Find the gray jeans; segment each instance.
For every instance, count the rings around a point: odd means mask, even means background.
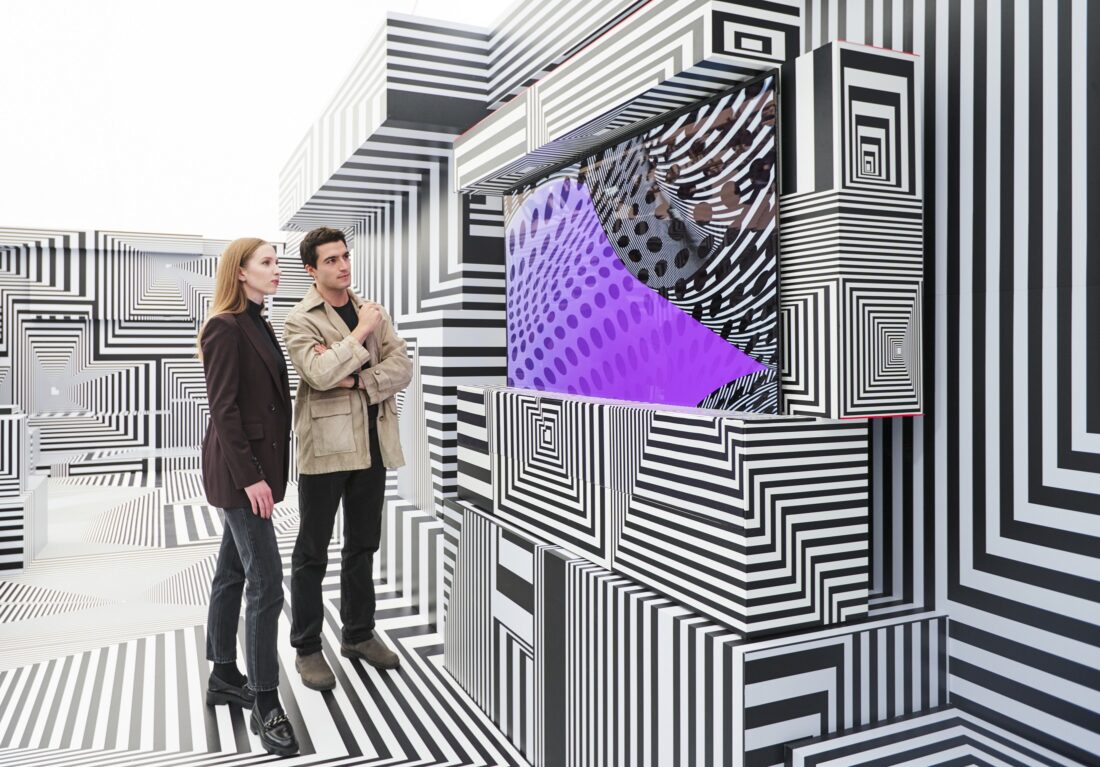
[[[251,509],[231,508],[224,510],[224,531],[211,588],[207,628],[207,659],[217,663],[236,662],[236,637],[243,590],[246,598],[245,643],[248,686],[255,691],[276,690],[280,681],[277,653],[278,623],[284,600],[282,563],[272,522],[252,513]]]

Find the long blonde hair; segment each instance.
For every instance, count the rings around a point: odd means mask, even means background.
[[[243,282],[238,279],[239,271],[259,248],[270,244],[263,239],[248,237],[233,240],[221,254],[216,271],[214,293],[208,314],[199,331],[196,342],[198,359],[202,359],[202,349],[201,344],[204,331],[211,318],[223,313],[240,314],[246,310],[248,298],[244,290]]]

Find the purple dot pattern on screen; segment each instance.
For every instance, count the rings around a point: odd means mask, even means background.
[[[508,372],[510,385],[523,388],[646,402],[694,406],[714,390],[738,378],[766,368],[646,286],[626,269],[609,241],[587,190],[574,180],[558,178],[536,189],[511,216],[506,233],[508,291]]]

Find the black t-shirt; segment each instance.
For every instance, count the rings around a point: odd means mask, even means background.
[[[349,332],[357,326],[358,322],[358,314],[350,299],[344,305],[337,307],[333,307],[337,313],[348,327]],[[378,404],[371,402],[368,407],[369,415],[372,420],[376,418],[378,413]],[[371,363],[367,362],[361,370],[365,370],[371,367]]]

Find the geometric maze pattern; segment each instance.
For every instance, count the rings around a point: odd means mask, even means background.
[[[386,307],[399,334],[407,341],[415,372],[403,404],[401,433],[408,464],[400,472],[402,494],[411,502],[441,514],[443,499],[454,494],[456,426],[453,415],[457,385],[500,382],[504,375],[504,280],[502,200],[481,195],[461,196],[454,191],[452,140],[486,114],[489,83],[478,72],[478,52],[490,50],[490,32],[394,15],[388,18],[342,89],[283,169],[280,180],[282,228],[299,232],[326,225],[345,231],[353,259],[352,289]]]
[[[659,412],[654,414],[614,560],[613,568],[749,635],[842,623],[866,615],[869,565],[867,433],[866,422],[828,422],[803,418],[757,420]]]
[[[0,325],[0,369],[7,371],[4,395],[23,406],[25,423],[34,439],[22,450],[0,454],[29,457],[27,470],[48,469],[51,475],[75,484],[127,484],[149,487],[151,493],[102,517],[99,528],[84,531],[86,542],[158,547],[178,545],[190,536],[172,529],[173,508],[185,499],[205,507],[199,475],[199,448],[208,423],[205,386],[194,348],[195,333],[210,304],[217,258],[226,242],[186,236],[101,231],[81,232],[0,228],[0,302],[5,317]],[[36,550],[25,554],[1,555],[0,569],[17,568],[34,557]],[[159,473],[186,487],[154,485]],[[26,518],[24,535],[34,538],[35,519]],[[294,302],[295,296],[273,298],[272,307]],[[190,511],[179,519],[195,519]],[[44,526],[37,545],[44,543]]]
[[[398,671],[382,672],[339,656],[340,530],[330,546],[328,571],[322,587],[325,619],[322,635],[323,650],[337,674],[337,689],[323,694],[304,689],[293,669],[293,649],[284,640],[289,628],[290,557],[296,537],[296,509],[291,508],[295,525],[276,526],[287,594],[279,629],[280,696],[300,742],[301,754],[286,763],[305,765],[329,764],[524,765],[525,759],[455,685],[442,666],[443,639],[439,618],[438,573],[446,566],[441,522],[395,497],[391,479],[376,573],[377,630],[402,657]],[[33,765],[248,764],[270,761],[248,728],[247,712],[231,706],[207,707],[203,695],[210,666],[205,657],[204,625],[191,622],[103,645],[90,638],[82,650],[0,671],[0,763]],[[12,637],[42,619],[55,619],[104,604],[104,599],[30,585],[0,583],[0,622]],[[155,585],[143,598],[158,604],[203,607],[206,603],[218,541],[194,544],[202,557]],[[67,570],[80,574],[85,556],[50,564],[54,582]],[[243,627],[238,636],[238,660],[243,659]]]
[[[946,618],[932,615],[885,621],[756,643],[634,580],[555,546],[543,544],[462,501],[447,503],[463,515],[454,589],[446,630],[445,659],[446,669],[534,765],[642,764],[771,766],[781,764],[787,742],[929,709],[945,702]]]
[[[1084,3],[839,3],[810,0],[788,4],[753,4],[720,20],[724,39],[706,73],[693,66],[670,80],[660,107],[607,73],[629,60],[637,71],[680,72],[708,42],[698,18],[672,3],[644,4],[608,3],[579,23],[569,8],[548,8],[536,18],[519,6],[485,39],[491,62],[486,101],[493,114],[458,140],[453,176],[459,188],[511,188],[515,180],[585,152],[563,145],[575,130],[580,142],[607,142],[605,127],[658,114],[755,75],[720,57],[727,41],[763,51],[771,66],[836,41],[915,52],[912,125],[918,157],[911,172],[927,203],[917,222],[911,198],[881,190],[898,168],[883,104],[850,91],[856,122],[814,127],[796,106],[805,90],[785,75],[781,95],[784,142],[795,137],[799,151],[783,150],[781,232],[795,228],[796,239],[783,242],[781,273],[783,392],[791,408],[840,412],[842,371],[814,358],[814,349],[835,357],[841,328],[855,328],[871,339],[858,398],[878,396],[882,386],[914,399],[927,417],[873,423],[873,614],[899,614],[934,607],[952,612],[952,699],[971,714],[995,714],[1000,724],[1086,764],[1100,752],[1097,694],[1096,532],[1090,512],[1097,499],[1095,369],[1091,328],[1100,327],[1089,206],[1099,153],[1087,151],[1088,122],[1098,100],[1087,97],[1096,68],[1095,19]],[[328,223],[363,233],[358,246],[379,254],[412,250],[405,229],[390,224],[431,203],[396,190],[362,216],[363,198],[382,197],[369,183],[369,173],[395,174],[383,154],[350,158],[361,141],[344,153],[326,143],[356,122],[356,109],[382,100],[348,98],[333,104],[280,180],[287,220],[309,204]],[[841,308],[840,281],[807,276],[798,294],[799,275],[785,270],[789,253],[812,252],[812,231],[786,219],[795,195],[821,192],[823,209],[840,206],[883,213],[881,221],[846,229],[879,265],[889,255],[924,280],[918,299],[914,280],[881,311],[861,296]],[[468,402],[460,400],[457,441],[466,490],[491,498],[487,455],[469,447],[487,441],[484,425],[466,423]],[[815,136],[826,129],[852,137],[844,177],[859,185],[839,193],[841,183],[816,184]],[[380,295],[412,291],[408,282],[444,284],[447,259],[432,257],[432,278],[421,279],[418,264],[390,266],[378,255]],[[450,491],[454,464],[443,461],[433,482]],[[434,437],[441,451],[454,450],[453,430]],[[428,392],[429,404],[451,395],[446,386]],[[905,300],[921,313],[902,324]],[[441,348],[441,338],[426,333],[422,346]],[[12,381],[0,362],[0,393]],[[478,366],[469,358],[458,358],[467,373]],[[870,88],[886,97],[902,88]],[[840,154],[839,139],[821,145]],[[814,197],[798,202],[813,214]]]
[[[840,422],[798,417],[705,415],[496,387],[479,390],[460,388],[459,495],[489,512],[492,517],[668,595],[747,636],[841,623],[866,614],[869,571],[868,431],[865,421]]]
[[[27,411],[29,425],[40,430],[41,465],[64,467],[98,451],[101,459],[116,458],[127,463],[125,470],[156,471],[160,449],[197,449],[205,422],[181,416],[179,402],[205,402],[205,389],[177,388],[172,368],[195,371],[194,337],[213,290],[213,269],[221,243],[190,237],[154,234],[0,229],[0,300],[6,317],[0,332],[0,366],[11,370],[10,397]],[[186,429],[189,439],[164,442],[162,428]],[[190,468],[198,468],[196,454]],[[92,471],[111,471],[102,466]]]
[[[769,71],[797,53],[801,29],[800,4],[794,0],[761,3],[720,0],[701,4],[682,0],[660,0],[631,6],[613,26],[592,29],[589,45],[575,49],[572,57],[494,111],[456,142],[457,185],[464,191],[499,195],[587,155],[636,127],[640,123],[701,100]],[[539,19],[537,30],[526,31],[551,45],[574,33],[575,20]],[[629,59],[630,76],[607,77]],[[605,4],[599,15],[604,16],[626,3]]]
[[[934,712],[906,717],[898,721],[802,743],[790,744],[786,767],[888,767],[899,764],[1010,765],[1021,767],[1085,767],[1085,763],[1079,762],[1019,738],[1011,732],[965,712],[948,707]]]
[[[38,457],[38,429],[28,428],[28,418],[18,405],[0,404],[0,571],[18,571],[39,552],[46,542],[45,513],[46,496],[45,475],[35,474],[33,470]]]
[[[784,743],[882,722],[943,706],[947,699],[947,617],[925,615],[863,624],[849,630],[835,629],[790,639],[750,644],[744,655],[745,767],[782,764]]]
[[[1097,764],[1100,753],[1100,563],[1095,509],[1100,505],[1100,392],[1096,247],[1097,158],[1088,138],[1100,123],[1093,89],[1099,64],[1097,16],[1092,4],[978,3],[951,7],[926,1],[875,13],[832,14],[835,2],[808,2],[804,51],[838,40],[910,51],[916,54],[923,114],[924,235],[923,389],[926,415],[907,426],[885,423],[875,434],[876,496],[881,499],[882,566],[875,566],[885,606],[940,610],[950,614],[950,702],[967,714],[1055,752],[1044,764]]]
[[[784,96],[784,154],[780,268],[783,329],[783,393],[787,413],[837,418],[919,414],[923,411],[922,356],[923,213],[920,88],[920,70],[913,56],[833,42],[784,65],[784,88],[794,92]]]

